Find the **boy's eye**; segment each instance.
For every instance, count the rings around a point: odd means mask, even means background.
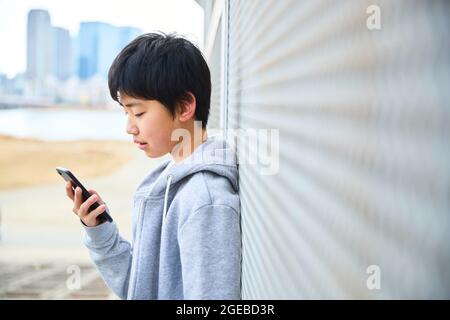
[[[142,116],[145,112],[142,112],[134,115],[137,117],[138,117]]]

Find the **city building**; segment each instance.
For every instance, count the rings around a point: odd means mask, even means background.
[[[80,25],[79,39],[78,72],[79,79],[87,79],[96,76],[106,79],[109,68],[115,57],[128,42],[141,33],[140,29],[129,27],[117,27],[107,23],[101,22],[82,22]]]
[[[53,68],[53,57],[54,53],[53,44],[53,30],[51,24],[50,16],[47,11],[39,9],[30,10],[28,15],[27,32],[27,76],[29,80],[41,80],[52,74]]]
[[[53,27],[54,37],[54,64],[53,66],[54,74],[58,80],[64,81],[71,77],[72,73],[72,41],[69,30],[59,27]]]

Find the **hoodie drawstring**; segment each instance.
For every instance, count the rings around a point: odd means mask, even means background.
[[[164,201],[163,215],[162,220],[163,225],[166,217],[167,212],[168,196],[171,183],[171,182],[173,178],[173,174],[172,176],[171,174],[167,176],[167,181],[165,194]]]

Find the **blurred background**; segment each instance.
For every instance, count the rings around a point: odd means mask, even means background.
[[[95,299],[116,298],[105,286],[89,259],[88,252],[82,244],[82,230],[64,190],[64,181],[56,174],[55,166],[68,167],[87,187],[96,189],[107,203],[124,237],[130,239],[131,229],[130,213],[132,196],[141,179],[162,159],[149,160],[135,147],[125,131],[126,118],[120,106],[110,98],[107,82],[107,74],[112,61],[122,48],[138,35],[151,31],[175,32],[185,36],[203,49],[203,8],[193,0],[148,0],[114,1],[0,0],[0,271],[0,299]]]
[[[115,299],[100,280],[81,242],[81,228],[71,212],[71,203],[65,198],[63,183],[53,170],[56,165],[68,166],[89,186],[97,190],[107,202],[125,237],[130,238],[130,199],[137,184],[161,159],[148,160],[132,147],[124,132],[125,118],[108,96],[105,72],[119,48],[141,31],[178,31],[200,46],[210,66],[212,81],[211,113],[208,130],[222,129],[237,150],[239,159],[243,258],[242,263],[242,295],[243,299],[450,299],[450,42],[449,1],[395,0],[231,0],[127,1],[126,6],[116,1],[0,1],[0,135],[0,298]],[[260,160],[250,164],[243,155],[267,153],[274,150],[275,170],[263,171],[271,164]],[[256,143],[245,135],[249,130],[276,131],[275,139],[269,134],[258,135]],[[79,289],[73,285],[79,273],[82,284]],[[229,136],[239,128],[240,135]]]

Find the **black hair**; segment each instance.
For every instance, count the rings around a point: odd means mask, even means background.
[[[108,83],[111,96],[114,100],[120,103],[118,93],[126,94],[131,97],[158,101],[164,105],[170,112],[174,116],[178,104],[190,100],[190,96],[186,93],[190,92],[195,96],[196,102],[195,119],[202,121],[202,127],[205,128],[208,120],[210,106],[211,86],[210,70],[200,50],[192,43],[184,38],[174,34],[167,35],[162,33],[149,33],[139,36],[130,42],[117,56],[110,67],[108,75]]]

